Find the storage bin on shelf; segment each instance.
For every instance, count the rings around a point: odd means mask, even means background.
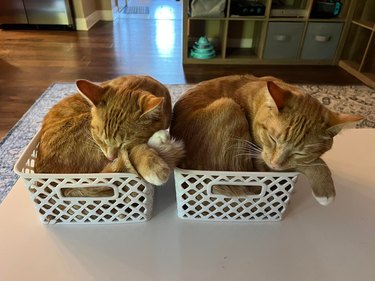
[[[136,175],[129,173],[101,173],[79,174],[39,174],[34,171],[35,160],[37,155],[37,148],[41,134],[38,132],[25,149],[15,165],[14,170],[23,180],[26,188],[29,192],[37,210],[43,223],[51,224],[60,223],[64,224],[87,223],[116,223],[139,222],[147,221],[151,218],[153,205],[154,186],[146,182]],[[89,188],[91,187],[109,187],[113,189],[113,195],[106,197],[68,197],[63,195],[62,190],[69,188],[73,189],[78,188]]]
[[[289,203],[292,190],[299,174],[294,172],[234,172],[188,170],[176,168],[174,172],[177,203],[177,212],[179,217],[183,219],[214,221],[278,221],[282,219]],[[256,187],[260,191],[255,194],[242,197],[228,197],[224,195],[213,193],[212,188],[220,185]]]

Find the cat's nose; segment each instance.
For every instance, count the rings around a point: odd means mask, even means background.
[[[106,158],[111,161],[114,161],[116,158],[116,156],[114,155],[106,155]]]
[[[270,168],[276,170],[281,170],[281,167],[277,160],[271,160],[270,164]]]
[[[281,168],[279,166],[275,165],[271,165],[271,167],[270,168],[274,170],[278,170]]]
[[[107,151],[106,155],[105,153],[107,159],[111,161],[115,160],[117,157],[118,153],[117,149],[112,148],[108,148]]]

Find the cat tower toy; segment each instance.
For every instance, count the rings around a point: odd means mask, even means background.
[[[213,46],[205,36],[201,36],[194,44],[194,45],[191,50],[190,55],[192,58],[201,59],[207,59],[214,58],[216,55],[216,53]]]

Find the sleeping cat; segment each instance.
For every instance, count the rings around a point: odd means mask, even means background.
[[[112,172],[131,172],[139,175],[148,182],[157,185],[161,185],[167,181],[171,170],[181,158],[184,152],[182,143],[170,139],[167,131],[171,118],[171,99],[168,89],[159,82],[148,76],[126,76],[104,82],[98,85],[86,80],[78,80],[76,83],[79,93],[67,97],[59,102],[47,113],[42,124],[41,135],[35,166],[35,173],[89,173]],[[105,195],[113,189],[97,188],[71,189],[68,196],[95,196],[99,194]]]
[[[187,91],[175,104],[171,126],[171,135],[178,140],[183,140],[185,144],[186,156],[181,164],[181,168],[203,170],[236,171],[265,171],[269,170],[278,171],[298,171],[304,173],[310,181],[313,194],[319,203],[326,206],[335,198],[335,191],[330,171],[324,161],[319,157],[331,148],[334,136],[347,124],[361,120],[362,116],[333,113],[308,94],[304,94],[299,88],[286,83],[273,77],[262,77],[233,75],[202,82]],[[248,193],[245,187],[221,186],[215,186],[214,192],[229,196],[241,196]]]

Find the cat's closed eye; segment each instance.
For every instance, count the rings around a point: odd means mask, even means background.
[[[296,151],[292,153],[294,154],[293,155],[298,157],[302,157],[307,156],[307,153],[306,152]]]
[[[276,146],[279,142],[277,138],[270,134],[268,134],[268,138],[270,141],[272,145],[272,146]]]

